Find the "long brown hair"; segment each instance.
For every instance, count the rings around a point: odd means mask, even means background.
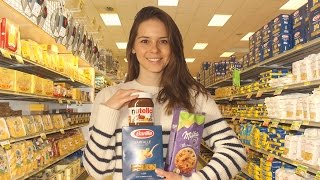
[[[196,81],[192,76],[189,71],[185,60],[183,46],[183,42],[181,34],[177,26],[171,17],[164,11],[156,7],[148,6],[150,7],[145,7],[140,10],[135,17],[134,22],[130,31],[129,40],[127,46],[126,52],[126,56],[128,61],[128,69],[127,76],[125,82],[131,81],[137,78],[139,74],[139,63],[135,54],[132,53],[132,48],[133,48],[138,29],[140,24],[145,21],[151,19],[159,19],[165,26],[168,33],[169,44],[171,49],[171,55],[170,60],[168,64],[165,68],[162,74],[162,77],[160,81],[160,87],[163,87],[158,94],[157,99],[158,102],[161,103],[168,101],[166,108],[166,112],[171,115],[173,107],[181,107],[185,108],[191,112],[195,112],[194,105],[194,100],[200,93],[208,95],[208,92],[203,85]],[[194,93],[191,92],[190,89],[194,89]]]

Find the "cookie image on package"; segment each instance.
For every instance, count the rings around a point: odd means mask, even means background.
[[[196,165],[197,157],[195,151],[191,148],[184,148],[180,150],[179,150],[175,157],[175,163],[176,167],[174,171],[175,172],[179,174],[181,173],[186,174],[191,173],[193,169],[194,169]]]

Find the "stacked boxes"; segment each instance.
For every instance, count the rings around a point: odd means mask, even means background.
[[[293,46],[295,46],[299,44],[302,44],[308,41],[308,35],[309,19],[308,21],[309,15],[308,4],[305,4],[297,10],[291,14],[292,18],[293,30],[292,36],[293,40],[292,39]]]
[[[292,23],[291,16],[286,14],[281,14],[271,21],[272,25],[272,56],[282,53],[292,48],[292,40],[291,36],[292,30]]]

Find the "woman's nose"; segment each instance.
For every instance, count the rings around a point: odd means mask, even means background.
[[[159,50],[158,43],[151,43],[150,51],[153,52],[158,52]]]

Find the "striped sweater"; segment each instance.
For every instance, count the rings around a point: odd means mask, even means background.
[[[89,134],[87,146],[84,151],[83,160],[84,167],[90,175],[96,179],[103,179],[104,177],[112,175],[115,180],[122,180],[122,135],[121,128],[128,125],[128,108],[124,105],[120,110],[115,110],[101,104],[109,98],[119,89],[138,89],[153,94],[154,110],[154,124],[162,126],[163,134],[163,156],[165,160],[167,150],[172,120],[172,116],[165,113],[165,104],[159,104],[155,99],[159,91],[159,87],[145,86],[140,84],[135,80],[133,81],[105,88],[98,94],[95,100],[89,125]],[[202,95],[198,95],[195,105],[197,112],[206,112],[206,121],[204,126],[203,137],[205,141],[215,152],[210,161],[204,168],[192,174],[192,177],[183,177],[184,180],[190,179],[194,180],[211,179],[221,179],[223,180],[230,179],[238,173],[246,162],[246,155],[243,147],[233,131],[223,119],[215,102],[211,97],[207,98]]]

